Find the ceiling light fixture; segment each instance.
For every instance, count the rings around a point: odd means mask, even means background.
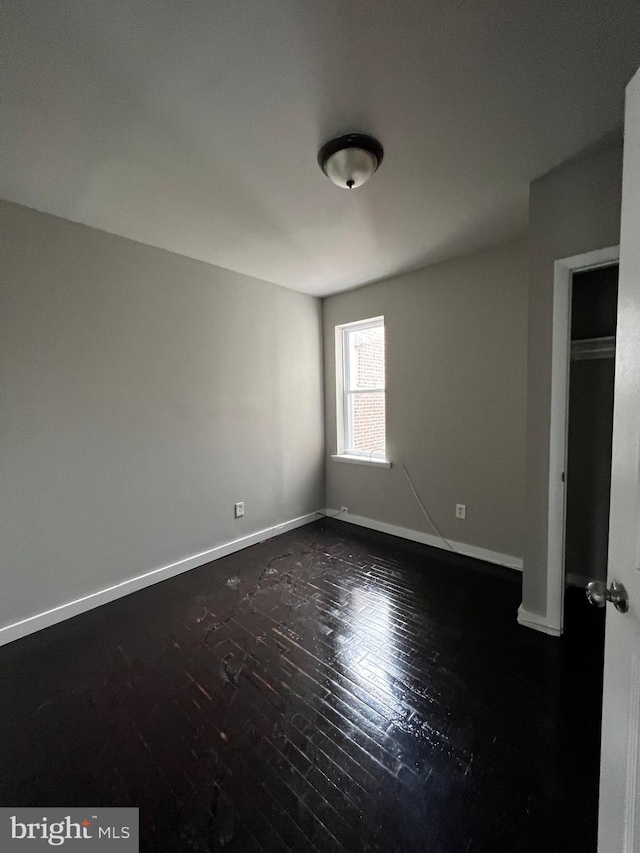
[[[383,158],[383,148],[378,141],[367,135],[355,133],[351,133],[329,141],[323,145],[318,154],[318,163],[320,167],[333,183],[342,188],[351,189],[356,188],[365,183],[378,168]]]

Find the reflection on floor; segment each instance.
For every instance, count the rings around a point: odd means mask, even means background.
[[[335,522],[324,521],[281,536],[98,609],[0,649],[0,805],[139,805],[143,850],[171,851],[415,851],[419,853],[595,852],[601,661],[602,616],[569,595],[568,633],[560,642],[516,626],[521,580],[516,573]]]

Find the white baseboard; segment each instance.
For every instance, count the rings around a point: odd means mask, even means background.
[[[323,511],[328,517],[337,516],[338,520],[375,530],[449,551],[449,547],[441,538],[431,534],[347,513],[341,513],[337,509],[327,508]],[[449,540],[455,551],[460,554],[520,571],[522,571],[523,563],[521,558],[496,552],[476,546]]]
[[[284,522],[202,552],[148,572],[51,609],[0,628],[0,646],[4,645],[20,638],[144,588],[228,555],[290,530],[303,526],[319,518],[319,514],[314,512]]]
[[[537,614],[527,611],[521,605],[518,609],[518,623],[523,626],[551,636],[560,637],[561,631],[548,625],[545,618]]]

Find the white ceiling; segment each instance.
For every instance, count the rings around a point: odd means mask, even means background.
[[[528,182],[621,124],[624,85],[640,62],[640,2],[632,0],[211,0],[2,0],[2,160],[0,194],[5,198],[159,247],[313,294],[328,294],[508,238],[525,229]],[[372,132],[385,146],[385,161],[368,185],[351,192],[334,187],[316,165],[317,149],[330,137],[348,131]]]

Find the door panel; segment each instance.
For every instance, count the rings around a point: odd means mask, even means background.
[[[608,567],[608,582],[621,582],[627,589],[630,601],[629,613],[621,613],[608,603],[606,629],[598,851],[602,853],[638,853],[640,849],[640,482],[640,71],[627,87],[617,328]]]

